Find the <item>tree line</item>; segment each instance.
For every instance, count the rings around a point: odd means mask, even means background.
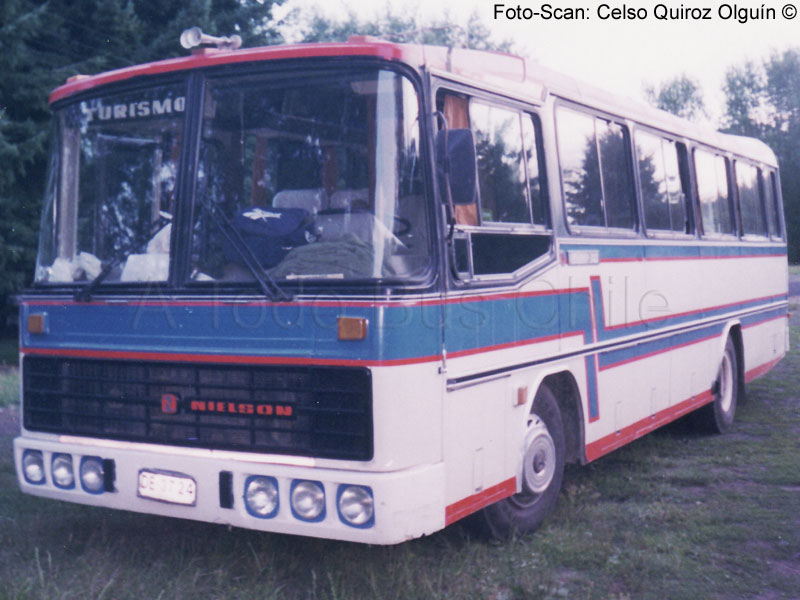
[[[464,27],[452,27],[450,14],[428,23],[417,23],[413,17],[388,12],[368,22],[353,13],[334,23],[318,15],[291,13],[279,22],[272,13],[283,0],[189,0],[180,3],[134,0],[5,0],[0,6],[0,218],[0,333],[10,325],[9,318],[14,312],[11,298],[32,281],[37,245],[38,225],[46,178],[50,114],[47,102],[50,91],[75,73],[88,74],[186,54],[177,42],[183,28],[194,25],[219,36],[238,32],[246,46],[270,45],[287,41],[339,41],[355,33],[378,36],[391,40],[508,51],[514,49],[511,41],[494,39],[475,13],[470,16]],[[726,105],[723,126],[726,131],[761,138],[775,150],[783,167],[782,181],[788,231],[790,262],[800,262],[800,241],[791,234],[800,230],[800,169],[792,168],[800,163],[800,48],[771,56],[763,62],[731,67],[725,81]],[[685,117],[698,110],[696,85],[682,77],[651,91],[652,102]]]

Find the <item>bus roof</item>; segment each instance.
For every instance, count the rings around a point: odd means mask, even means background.
[[[324,57],[372,57],[397,61],[445,75],[455,76],[465,82],[488,87],[505,95],[541,104],[549,94],[598,109],[667,132],[777,167],[775,155],[767,145],[756,139],[720,133],[712,128],[694,123],[634,100],[619,96],[544,67],[533,61],[508,53],[408,44],[399,44],[367,36],[352,36],[347,42],[280,45],[234,50],[196,49],[191,55],[128,67],[91,76],[76,75],[51,93],[49,102],[53,103],[98,86],[143,76],[169,73],[230,64],[285,59]]]

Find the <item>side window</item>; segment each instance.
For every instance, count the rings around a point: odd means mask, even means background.
[[[437,97],[437,109],[442,112],[450,128],[471,128],[475,137],[478,184],[478,200],[476,205],[455,206],[454,270],[460,279],[507,276],[549,253],[553,237],[548,227],[547,199],[541,173],[538,123],[532,114],[481,99],[440,91]]]
[[[736,181],[743,234],[748,235],[767,236],[767,221],[758,178],[758,169],[754,166],[737,160],[735,164]]]
[[[648,231],[661,231],[685,233],[690,232],[686,203],[686,198],[680,173],[680,155],[677,142],[642,131],[637,131],[635,137],[636,141],[637,163],[644,210],[644,222]]]
[[[769,233],[772,238],[782,239],[781,214],[781,208],[777,191],[777,179],[775,171],[759,169],[759,174],[760,186],[763,192],[767,214]]]
[[[541,172],[536,131],[532,115],[523,114],[522,119],[523,144],[525,155],[526,173],[530,198],[532,219],[534,224],[548,226],[549,211],[547,204],[547,197],[544,191],[544,183]]]
[[[636,226],[633,177],[630,164],[627,139],[627,129],[619,123],[559,106],[557,110],[558,144],[561,173],[564,190],[567,217],[569,225],[625,229],[632,229]]]
[[[469,111],[472,130],[475,135],[481,217],[481,222],[520,223],[531,223],[528,199],[520,113],[472,100]]]
[[[694,157],[698,196],[700,204],[701,217],[704,233],[709,234],[734,234],[734,221],[728,186],[727,171],[727,162],[724,157],[704,150],[695,150]]]

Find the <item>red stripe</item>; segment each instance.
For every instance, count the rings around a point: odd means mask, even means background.
[[[501,483],[463,499],[446,507],[445,512],[445,527],[481,509],[502,499],[510,496],[516,493],[516,478],[514,477]]]
[[[783,356],[779,357],[761,365],[750,370],[745,373],[745,382],[748,383],[757,378],[765,374],[771,370],[776,364],[782,360]]]
[[[784,252],[777,254],[760,254],[738,255],[716,255],[694,256],[655,257],[647,257],[645,261],[666,261],[689,260],[703,260],[726,259],[737,259],[760,258],[773,258],[777,257],[784,258],[787,256]]]
[[[489,301],[507,299],[512,299],[552,295],[571,294],[575,293],[588,292],[588,288],[584,287],[580,288],[558,289],[521,292],[510,292],[488,293],[471,296],[460,296],[450,297],[437,302],[447,305],[457,303],[477,301]]]
[[[680,417],[713,400],[713,396],[710,390],[700,394],[639,421],[616,432],[591,443],[586,446],[586,459],[590,462],[623,446]]]
[[[734,255],[709,255],[687,256],[676,256],[654,257],[645,256],[641,257],[619,257],[601,258],[599,262],[605,263],[643,262],[658,261],[679,261],[702,260],[731,259],[770,258],[784,258],[788,255],[784,253],[779,253],[775,254],[756,254]]]
[[[659,321],[694,315],[707,311],[711,311],[723,309],[747,303],[783,300],[784,294],[775,295],[738,301],[684,312],[671,314],[659,317],[615,325],[604,325],[604,330],[608,331],[653,323]],[[601,306],[605,314],[603,297],[601,289]],[[600,279],[598,276],[591,279]]]
[[[379,360],[344,359],[268,356],[235,355],[130,351],[41,348],[20,348],[22,354],[107,359],[144,360],[232,364],[271,365],[313,365],[336,366],[399,366],[441,361],[443,356],[439,355],[401,359]]]
[[[643,262],[645,259],[642,257],[611,257],[609,258],[604,258],[600,259],[600,263],[611,263],[634,262]]]

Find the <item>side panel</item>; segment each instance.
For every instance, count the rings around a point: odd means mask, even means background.
[[[785,354],[787,291],[785,247],[773,245],[674,244],[572,239],[560,245],[561,263],[513,293],[505,291],[447,300],[446,338],[448,387],[443,406],[445,461],[447,465],[446,501],[453,510],[476,510],[498,499],[496,494],[517,492],[524,422],[531,403],[517,405],[521,393],[531,397],[548,373],[570,371],[580,390],[586,460],[593,460],[711,401],[714,382],[730,327],[741,327],[747,380],[767,371]],[[503,343],[502,331],[511,338],[525,326],[525,315],[540,315],[543,336],[519,336],[517,343]],[[570,251],[581,256],[596,255],[597,264],[570,264]],[[555,307],[557,319],[547,318]]]

